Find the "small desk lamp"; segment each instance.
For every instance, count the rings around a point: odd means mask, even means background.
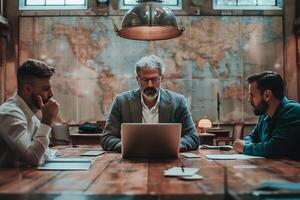
[[[212,126],[212,122],[205,116],[204,118],[199,120],[198,125],[199,130],[200,128],[200,133],[202,134],[206,134],[206,130],[204,129],[209,128],[213,127]]]

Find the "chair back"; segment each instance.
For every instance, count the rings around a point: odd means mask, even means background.
[[[68,145],[69,143],[69,128],[68,124],[54,124],[52,130],[52,142],[54,146],[59,145]]]
[[[245,137],[247,135],[255,128],[256,124],[257,123],[245,123],[244,126],[244,132],[243,137]]]
[[[244,135],[244,123],[242,122],[237,122],[234,124],[233,133],[233,138],[234,140],[239,139],[243,139]]]

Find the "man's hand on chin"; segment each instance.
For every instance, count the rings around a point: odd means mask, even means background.
[[[58,114],[60,105],[57,101],[52,98],[51,98],[45,103],[44,103],[42,98],[39,94],[37,97],[38,103],[42,113],[42,117],[41,121],[43,124],[47,124],[47,125],[51,126],[53,122],[56,118]]]
[[[235,141],[234,140],[233,146],[233,150],[234,150],[239,153],[243,153],[244,143],[246,143],[242,140],[238,139]]]

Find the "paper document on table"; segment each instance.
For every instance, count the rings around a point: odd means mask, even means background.
[[[94,150],[92,151],[88,151],[81,153],[81,156],[98,156],[104,154],[105,152],[101,150]]]
[[[58,157],[60,158],[47,159],[46,162],[94,162],[94,159],[90,158],[82,157]]]
[[[45,161],[46,162],[42,164],[37,167],[37,169],[42,170],[58,170],[75,171],[88,170],[92,164],[94,160],[85,158],[57,158],[53,159],[49,159]]]
[[[216,160],[228,160],[245,159],[252,159],[263,158],[265,157],[255,156],[248,155],[242,154],[226,154],[228,155],[220,154],[209,154],[205,156],[209,159]]]
[[[191,176],[181,176],[178,178],[185,180],[202,180],[203,178],[203,176],[196,174],[195,174]]]
[[[165,170],[164,173],[165,176],[191,176],[197,173],[200,170],[197,168],[186,168],[185,166],[183,171],[181,167],[172,167],[172,168]]]
[[[201,156],[197,154],[189,152],[185,152],[181,153],[181,155],[187,158],[201,158]]]
[[[51,159],[56,158],[62,156],[62,154],[58,149],[54,149],[48,148],[45,153],[45,158],[47,159]]]

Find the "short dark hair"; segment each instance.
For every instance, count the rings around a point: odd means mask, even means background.
[[[259,89],[261,93],[262,95],[264,91],[268,90],[272,91],[273,95],[278,99],[281,100],[284,96],[284,82],[282,78],[278,73],[271,71],[263,71],[265,72],[257,73],[256,73],[248,77],[248,83],[251,83],[255,81],[257,84],[258,89]]]
[[[39,60],[33,59],[28,59],[18,68],[17,73],[17,82],[18,90],[20,91],[24,85],[25,84],[32,83],[36,80],[34,79],[49,79],[55,72],[55,71],[54,67],[51,66],[46,63]]]

